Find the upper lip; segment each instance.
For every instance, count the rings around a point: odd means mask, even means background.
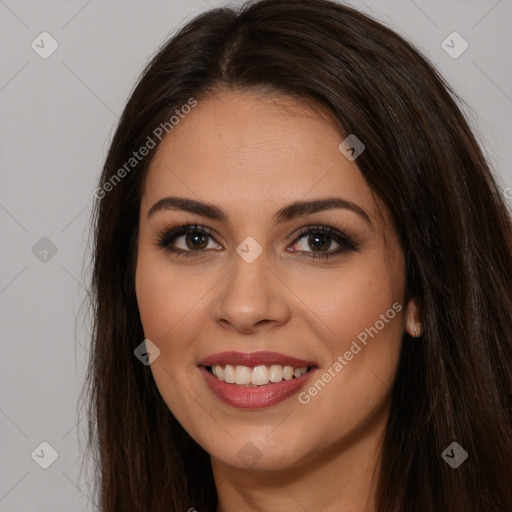
[[[198,362],[198,366],[212,366],[229,364],[234,366],[238,365],[252,367],[263,365],[276,365],[291,366],[294,368],[299,368],[312,366],[316,366],[316,362],[304,360],[283,354],[269,351],[260,351],[249,353],[245,353],[233,351],[228,351],[210,355]]]

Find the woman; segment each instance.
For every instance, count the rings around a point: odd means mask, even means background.
[[[100,508],[104,511],[217,511],[252,510],[478,512],[512,511],[512,223],[501,193],[449,86],[413,47],[389,29],[353,9],[325,0],[265,0],[243,6],[242,10],[215,9],[192,20],[159,50],[147,67],[126,106],[110,148],[96,195],[94,268],[95,326],[88,380],[90,395],[90,447],[97,451]]]

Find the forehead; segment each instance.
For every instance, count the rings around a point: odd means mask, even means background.
[[[235,91],[223,91],[199,101],[197,106],[179,122],[161,143],[149,169],[143,197],[143,208],[147,209],[164,195],[192,197],[220,204],[236,218],[251,212],[266,216],[270,207],[274,211],[286,203],[300,199],[312,199],[329,196],[342,197],[361,205],[371,216],[375,215],[375,200],[355,161],[349,161],[337,148],[344,137],[325,107],[304,102],[288,96],[274,96]]]

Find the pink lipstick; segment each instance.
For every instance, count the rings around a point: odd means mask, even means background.
[[[279,403],[296,394],[318,369],[316,362],[297,358],[274,352],[263,351],[248,353],[235,352],[231,351],[214,354],[207,357],[198,362],[199,369],[202,373],[209,388],[215,396],[224,402],[234,407],[254,409],[268,407]]]

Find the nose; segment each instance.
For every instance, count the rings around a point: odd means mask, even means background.
[[[237,254],[233,257],[232,266],[225,277],[219,284],[218,293],[214,298],[213,311],[213,318],[223,328],[246,334],[254,333],[283,325],[289,320],[291,312],[289,301],[290,291],[279,278],[275,270],[270,267],[265,251],[258,258],[249,264]]]

